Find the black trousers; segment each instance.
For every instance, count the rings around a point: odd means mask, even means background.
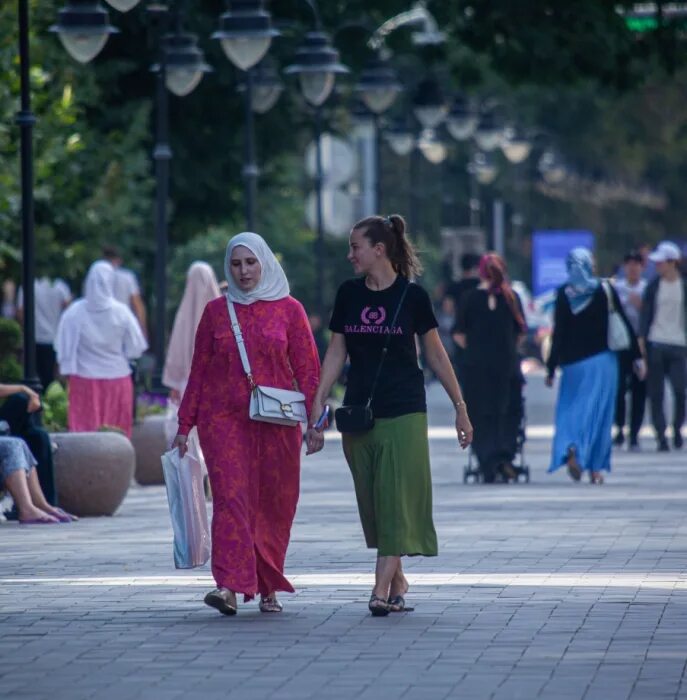
[[[36,367],[38,376],[42,385],[42,390],[45,391],[49,385],[55,378],[56,354],[52,344],[40,344],[36,343]]]
[[[472,449],[478,461],[484,480],[488,483],[493,482],[501,464],[506,463],[512,463],[515,459],[518,447],[518,438],[524,411],[522,395],[523,377],[519,372],[513,375],[509,382],[508,389],[508,398],[505,410],[494,412],[483,412],[479,411],[470,416],[474,431]]]
[[[674,406],[673,427],[676,433],[680,431],[685,419],[685,404],[687,377],[687,348],[681,346],[656,343],[650,343],[648,347],[648,391],[650,400],[652,421],[658,440],[664,439],[667,425],[663,407],[664,399],[664,385],[666,378],[669,382],[674,396]]]
[[[0,420],[6,420],[10,427],[10,435],[24,439],[37,462],[36,468],[40,484],[47,501],[52,505],[57,505],[57,497],[55,488],[53,458],[49,435],[40,425],[36,415],[28,412],[28,397],[23,392],[9,396],[0,408]]]
[[[636,441],[644,419],[647,391],[647,385],[646,380],[640,380],[633,370],[631,355],[623,351],[619,356],[619,375],[618,392],[616,401],[615,424],[620,431],[625,428],[627,411],[626,398],[629,391],[631,399],[630,418],[630,442]]]

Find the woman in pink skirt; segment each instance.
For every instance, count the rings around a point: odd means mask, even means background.
[[[56,336],[55,347],[61,374],[68,377],[69,408],[68,413],[68,427],[71,432],[95,431],[105,426],[118,428],[130,438],[133,424],[133,385],[129,360],[140,357],[148,347],[137,321],[128,307],[113,298],[115,272],[110,262],[98,261],[90,267],[85,284],[85,296],[70,306],[61,317]]]

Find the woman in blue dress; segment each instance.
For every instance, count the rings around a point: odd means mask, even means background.
[[[594,274],[594,264],[591,252],[583,247],[572,250],[567,259],[568,281],[558,289],[555,308],[554,327],[551,351],[547,364],[548,371],[546,385],[552,387],[556,368],[560,366],[562,373],[556,412],[555,434],[549,472],[553,472],[565,464],[572,479],[579,482],[584,471],[588,472],[591,483],[603,484],[603,471],[609,472],[612,446],[611,434],[618,380],[618,354],[610,350],[608,344],[609,304],[608,294],[612,295],[614,306],[623,319],[630,337],[630,352],[638,374],[643,375],[644,367],[636,337],[624,314],[618,295],[610,284],[601,282]]]

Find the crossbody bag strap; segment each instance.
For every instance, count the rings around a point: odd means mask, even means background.
[[[252,387],[256,387],[253,378],[250,363],[248,358],[244,340],[233,302],[227,298],[228,309],[231,322],[231,328],[236,340],[243,369]]]
[[[611,289],[610,288],[610,283],[606,280],[602,280],[601,284],[604,290],[606,297],[607,297],[609,313],[615,313],[615,306]]]
[[[371,388],[369,397],[366,405],[369,407],[371,404],[386,356],[387,356],[392,335],[390,333],[386,340],[375,376]],[[391,322],[391,326],[392,332],[395,325],[408,290],[411,283],[408,282],[403,291],[393,318]]]

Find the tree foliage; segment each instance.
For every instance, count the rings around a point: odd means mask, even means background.
[[[508,118],[538,128],[575,166],[592,175],[649,184],[666,193],[669,205],[664,212],[648,211],[629,203],[603,206],[548,200],[529,187],[525,195],[504,161],[494,189],[528,215],[527,228],[545,225],[588,225],[603,236],[608,254],[635,238],[652,239],[677,232],[685,215],[681,192],[687,158],[684,97],[680,85],[684,63],[678,28],[665,21],[641,39],[631,34],[616,10],[618,0],[519,0],[442,0],[428,3],[449,39],[442,47],[419,49],[412,45],[410,29],[397,31],[387,41],[407,89],[397,108],[407,110],[415,85],[430,69],[449,90],[463,89],[480,98],[498,96]],[[31,2],[32,89],[37,122],[34,141],[38,273],[59,275],[77,283],[103,243],[116,243],[151,294],[154,244],[152,147],[154,77],[149,69],[156,60],[156,27],[150,25],[142,6],[124,15],[110,10],[111,21],[121,30],[90,65],[75,64],[49,30],[60,3]],[[170,97],[171,170],[170,211],[170,300],[174,305],[182,289],[185,267],[197,257],[207,258],[220,273],[225,240],[243,227],[243,122],[239,75],[210,36],[224,7],[221,0],[198,0],[183,22],[186,28],[198,34],[207,60],[215,69],[189,97]],[[261,170],[258,225],[285,262],[296,295],[314,304],[313,235],[303,221],[303,193],[308,183],[302,172],[303,151],[312,137],[311,115],[290,78],[277,107],[255,120]],[[0,4],[0,273],[18,277],[20,233],[19,138],[14,122],[19,92],[15,1]],[[415,225],[426,248],[438,245],[440,225],[464,225],[468,209],[467,149],[454,143],[451,160],[440,169],[423,163],[418,192],[409,192],[408,167],[384,149],[386,203],[406,214],[412,196],[418,200]],[[341,83],[324,114],[330,130],[347,132],[355,76],[371,54],[365,45],[370,29],[410,7],[410,0],[331,0],[319,3],[322,19],[353,74]],[[282,34],[270,50],[279,66],[288,65],[313,17],[303,0],[274,0],[270,6]],[[339,278],[348,273],[340,239],[327,240],[328,301]],[[536,178],[535,154],[528,174]]]

